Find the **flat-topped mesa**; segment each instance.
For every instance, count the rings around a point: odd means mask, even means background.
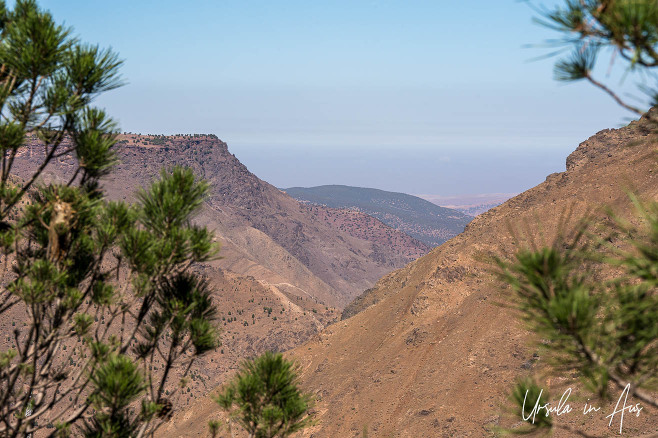
[[[228,149],[227,144],[214,135],[195,134],[191,135],[175,135],[171,136],[155,135],[120,134],[117,149],[119,164],[116,170],[123,171],[137,172],[142,184],[146,183],[157,175],[162,168],[168,168],[179,165],[191,168],[197,176],[208,181],[212,186],[209,202],[216,207],[229,206],[250,210],[272,201],[268,192],[277,190],[255,176]]]
[[[170,136],[156,135],[120,134],[115,148],[119,161],[119,167],[129,162],[133,168],[135,157],[140,156],[152,160],[149,164],[158,173],[160,169],[176,165],[182,165],[194,168],[211,167],[228,160],[237,161],[233,155],[229,153],[227,144],[214,135],[197,134],[191,135],[176,135]]]
[[[207,178],[206,174],[212,175],[212,169],[223,162],[230,161],[237,161],[233,155],[229,153],[227,144],[214,135],[197,134],[191,135],[176,135],[170,136],[154,135],[119,134],[116,149],[120,165],[129,161],[132,165],[136,157],[140,156],[148,161],[149,166],[158,172],[161,167],[170,167],[174,165],[181,165],[193,168],[198,175]]]
[[[250,172],[228,149],[227,145],[214,135],[152,135],[120,134],[116,149],[118,164],[101,182],[108,199],[134,201],[139,188],[147,186],[158,177],[162,169],[170,169],[174,166],[186,166],[211,185],[208,197],[196,219],[216,231],[225,248],[223,266],[240,274],[251,275],[277,285],[285,285],[298,296],[307,297],[338,307],[345,305],[364,290],[373,286],[375,280],[395,268],[401,267],[427,250],[421,243],[390,228],[378,221],[368,221],[368,232],[357,232],[346,225],[352,217],[326,218]],[[73,154],[67,154],[50,162],[43,175],[43,181],[66,183],[75,175],[78,163]],[[36,140],[23,149],[23,154],[17,162],[15,171],[19,176],[30,175],[43,159],[45,148]],[[62,151],[70,150],[70,145],[62,145]]]
[[[212,186],[210,200],[216,206],[228,205],[237,206],[250,210],[268,202],[266,191],[279,191],[256,177],[228,150],[228,146],[215,135],[200,134],[167,136],[163,135],[142,135],[127,133],[118,135],[118,141],[115,150],[118,161],[114,172],[104,179],[106,185],[124,185],[121,180],[126,178],[121,176],[127,172],[131,175],[130,183],[135,185],[130,193],[140,186],[146,186],[159,175],[160,171],[178,165],[191,168],[197,176],[208,181]],[[26,146],[18,153],[21,158],[17,171],[20,175],[27,174],[37,168],[42,161],[46,153],[43,143],[35,136],[29,136],[26,140]],[[56,180],[64,181],[78,167],[73,153],[59,156],[46,167],[47,174],[56,176]],[[60,147],[63,153],[70,147],[70,143],[66,140]]]
[[[164,135],[146,135],[127,133],[117,135],[117,142],[114,149],[120,159],[123,155],[127,154],[129,150],[144,149],[165,153],[170,152],[178,154],[188,150],[194,155],[201,153],[209,154],[211,152],[223,154],[228,154],[228,145],[213,134],[185,134],[168,136]],[[46,152],[43,142],[34,134],[28,134],[25,140],[25,147],[19,150],[18,156],[25,156],[36,160],[43,157]],[[73,164],[73,154],[64,154],[68,149],[70,153],[70,139],[65,138],[57,152],[58,162],[69,161]]]

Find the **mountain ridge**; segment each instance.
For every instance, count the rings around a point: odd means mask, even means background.
[[[218,306],[223,346],[201,358],[186,391],[182,395],[184,405],[192,403],[195,397],[222,383],[227,374],[245,358],[260,354],[267,350],[286,351],[311,338],[340,316],[340,308],[363,290],[372,286],[378,277],[427,252],[427,246],[361,213],[320,210],[335,220],[324,218],[313,208],[301,204],[251,173],[228,149],[228,145],[213,135],[173,136],[142,136],[126,134],[119,136],[117,155],[119,162],[111,175],[101,181],[109,199],[135,201],[137,189],[158,177],[161,169],[179,165],[190,167],[198,176],[210,181],[210,193],[194,220],[214,231],[222,247],[219,260],[194,266],[195,270],[208,279],[214,290],[213,299]],[[34,138],[30,138],[15,161],[16,176],[29,177],[43,157],[44,147]],[[77,162],[71,156],[63,155],[47,165],[40,182],[68,182],[76,170]],[[360,223],[369,223],[370,234],[357,234]],[[356,229],[341,229],[336,223],[351,220]],[[0,333],[12,333],[6,322],[0,322]]]
[[[210,195],[196,220],[216,230],[220,240],[224,241],[223,267],[231,266],[238,274],[257,271],[273,279],[272,283],[290,283],[302,290],[316,294],[318,299],[328,305],[342,307],[371,285],[383,274],[427,252],[428,248],[418,241],[402,236],[378,222],[369,222],[367,217],[357,217],[382,231],[374,236],[357,235],[353,230],[342,230],[331,222],[319,217],[310,207],[300,203],[250,172],[228,149],[228,145],[213,135],[173,136],[142,136],[122,133],[119,137],[117,154],[119,162],[112,174],[102,182],[110,198],[134,200],[136,187],[144,186],[158,176],[160,169],[184,164],[211,184]],[[27,175],[35,166],[36,161],[44,152],[34,140],[18,157],[17,168],[20,174]],[[67,180],[63,175],[73,174],[75,161],[65,156],[50,164],[44,174],[44,178]],[[385,240],[387,234],[395,235],[395,239]]]
[[[471,218],[456,210],[439,206],[422,198],[400,192],[392,192],[379,189],[341,185],[323,185],[312,187],[294,187],[282,189],[297,200],[315,205],[319,205],[335,208],[344,208],[361,211],[380,220],[384,223],[413,237],[432,247],[437,246],[460,233]]]

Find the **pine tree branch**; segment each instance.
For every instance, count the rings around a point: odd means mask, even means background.
[[[620,389],[624,389],[628,385],[630,385],[630,391],[629,395],[631,396],[635,395],[640,400],[658,409],[658,400],[632,383],[623,378],[613,371],[608,369],[608,368],[603,362],[600,357],[587,346],[580,337],[576,336],[575,338],[579,347],[586,357],[589,362],[599,367],[605,368],[608,372],[610,378]]]
[[[630,105],[626,103],[613,91],[602,83],[594,79],[588,71],[585,78],[592,84],[602,90],[614,99],[618,104],[624,108],[641,116],[645,113],[637,108]]]

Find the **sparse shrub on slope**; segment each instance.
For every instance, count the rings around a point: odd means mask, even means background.
[[[286,437],[311,425],[313,420],[313,414],[309,412],[312,405],[311,395],[302,392],[298,387],[297,371],[294,363],[284,358],[282,354],[268,352],[255,359],[244,362],[240,371],[223,389],[215,399],[221,408],[229,414],[229,429],[235,422],[253,438],[263,438]],[[215,437],[220,428],[220,423],[211,421],[210,426],[211,434]]]

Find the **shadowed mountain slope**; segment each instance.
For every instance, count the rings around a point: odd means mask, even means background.
[[[327,305],[342,307],[385,274],[426,253],[428,249],[424,244],[363,215],[353,218],[362,224],[354,229],[343,229],[326,217],[333,215],[304,205],[252,174],[228,149],[226,144],[213,136],[152,136],[122,135],[118,151],[119,165],[104,182],[109,198],[132,199],[137,189],[147,184],[159,174],[161,168],[182,165],[192,168],[196,174],[211,183],[211,193],[196,221],[214,229],[223,245],[221,267],[277,285],[297,296],[311,297]],[[27,175],[44,152],[36,142],[18,158],[19,175]],[[45,177],[66,180],[74,172],[73,161],[64,157],[48,167]],[[372,233],[362,233],[364,227],[377,231]]]

